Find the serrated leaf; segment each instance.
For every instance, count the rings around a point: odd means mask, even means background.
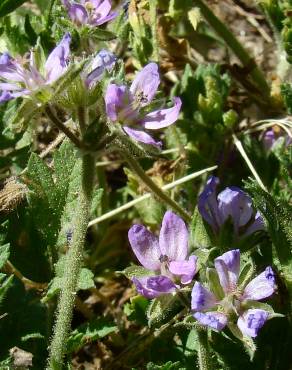
[[[12,275],[8,277],[3,281],[3,279],[0,286],[0,305],[1,305],[7,293],[7,292],[11,285],[13,281],[14,276]]]
[[[138,295],[138,296],[133,297],[130,299],[130,303],[126,303],[124,307],[124,312],[127,316],[128,320],[133,321],[141,325],[147,325],[148,321],[147,320],[147,311],[149,304],[149,300],[148,300],[142,296]]]
[[[118,327],[113,323],[104,318],[99,318],[95,320],[84,324],[80,326],[72,332],[68,340],[67,345],[67,353],[71,353],[76,351],[86,344],[102,338],[116,331]]]
[[[188,18],[194,29],[196,31],[197,28],[199,23],[200,23],[202,18],[201,17],[200,9],[198,8],[194,8],[189,11],[188,12]]]
[[[0,246],[0,270],[3,267],[9,258],[10,254],[10,244],[6,244],[2,246]]]
[[[154,299],[153,299],[148,309],[147,315],[148,319],[148,324],[150,328],[159,327],[168,321],[181,311],[182,307],[183,307],[181,302],[179,298],[175,295],[174,296],[170,294],[166,294]]]
[[[94,279],[94,275],[93,272],[86,268],[82,268],[80,273],[77,290],[84,290],[89,289],[95,287]]]

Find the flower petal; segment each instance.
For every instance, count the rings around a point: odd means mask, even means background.
[[[111,20],[116,17],[119,14],[115,12],[110,12],[111,10],[112,5],[110,1],[109,0],[105,0],[101,2],[96,2],[95,6],[95,10],[93,12],[90,22],[93,25],[100,25],[105,23]]]
[[[199,323],[203,325],[219,331],[223,329],[226,326],[227,322],[227,317],[222,313],[220,313],[215,311],[213,312],[208,312],[204,313],[200,312],[196,312],[193,316],[196,318]]]
[[[1,91],[0,96],[0,104],[4,103],[12,99],[13,99],[13,97],[9,91]]]
[[[193,255],[191,255],[188,260],[182,261],[171,261],[169,264],[169,270],[172,274],[177,275],[181,277],[181,283],[184,284],[189,284],[192,280],[195,274],[196,274],[197,262],[197,256]]]
[[[133,278],[132,280],[135,285],[138,292],[140,294],[147,298],[151,299],[159,296],[163,294],[167,294],[172,293],[174,292],[176,288],[173,282],[167,277],[162,275],[157,275],[159,276],[144,277],[140,278]]]
[[[132,249],[140,263],[146,268],[154,271],[160,269],[161,264],[159,260],[161,253],[159,247],[158,238],[153,234],[143,225],[136,224],[129,229],[128,235],[129,241],[131,245]]]
[[[82,5],[75,3],[69,7],[68,14],[71,19],[75,24],[80,25],[86,24],[88,20],[88,14],[86,10]]]
[[[151,102],[155,94],[160,83],[160,79],[158,71],[158,67],[156,63],[149,63],[137,74],[134,80],[131,85],[130,90],[132,94],[136,97],[136,100],[139,100],[141,106],[144,106]]]
[[[193,287],[191,295],[191,306],[192,310],[199,311],[209,309],[213,307],[217,304],[217,301],[215,295],[205,288],[201,283],[197,282],[196,282]]]
[[[120,86],[115,84],[109,84],[107,88],[105,96],[106,112],[109,118],[113,121],[117,121],[118,119],[118,112],[119,108],[123,107],[125,103],[125,99],[127,94],[127,87],[123,85]]]
[[[53,50],[50,54],[45,64],[46,77],[48,84],[56,80],[66,71],[67,67],[67,63],[70,53],[70,49],[71,35],[68,33],[66,33],[61,41]]]
[[[252,201],[250,197],[238,187],[228,187],[218,195],[218,206],[221,217],[221,225],[231,216],[235,232],[238,233],[238,229],[248,223],[253,213]]]
[[[106,70],[109,72],[112,70],[117,60],[117,57],[111,52],[105,49],[102,49],[94,58],[90,66],[91,72],[88,74],[85,82],[87,87],[90,87],[95,83],[101,80],[104,71]]]
[[[124,126],[123,129],[127,134],[135,140],[139,142],[141,142],[145,144],[152,145],[158,148],[159,149],[161,149],[162,145],[162,142],[158,141],[155,141],[150,135],[145,132],[141,130],[136,130],[126,126]]]
[[[170,211],[167,211],[164,216],[163,219],[159,237],[159,243],[160,249],[162,254],[167,256],[170,261],[184,261],[188,254],[188,240],[189,234],[186,225],[182,219],[174,213]]]
[[[246,335],[252,337],[256,337],[260,328],[263,326],[268,318],[269,314],[267,311],[259,309],[249,309],[241,315],[238,319],[237,324],[243,335]]]
[[[178,118],[180,111],[182,103],[180,98],[176,97],[173,98],[174,105],[172,108],[162,109],[157,110],[150,113],[145,116],[142,121],[143,124],[146,129],[152,129],[154,130],[164,128],[169,126],[175,122]]]
[[[275,276],[273,271],[271,267],[269,265],[265,270],[265,271],[260,274],[248,283],[244,290],[243,297],[243,299],[252,300],[260,300],[268,297],[272,295],[275,291]]]
[[[235,249],[237,250],[232,250],[227,252],[215,259],[214,264],[217,271],[219,277],[220,283],[225,292],[227,293],[231,292],[235,290],[237,286],[237,282],[239,274],[240,266],[240,249]]]
[[[217,232],[221,224],[219,215],[218,204],[216,194],[216,190],[219,183],[219,179],[215,176],[211,176],[208,180],[203,191],[198,198],[198,209],[201,215],[206,222]]]
[[[117,17],[119,13],[117,12],[110,12],[107,16],[100,18],[94,18],[90,23],[93,25],[98,26],[110,21]]]
[[[246,236],[250,235],[255,232],[261,230],[265,230],[265,224],[263,218],[259,212],[257,211],[256,213],[254,222],[249,226],[244,234],[244,236]]]

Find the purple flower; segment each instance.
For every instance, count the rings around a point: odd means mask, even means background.
[[[43,73],[38,70],[36,64],[33,51],[31,52],[29,61],[21,62],[13,58],[7,53],[2,54],[0,57],[0,78],[2,82],[0,82],[0,103],[22,96],[30,94],[41,87],[52,83],[64,74],[67,69],[67,65],[70,51],[70,45],[71,37],[69,33],[67,33],[60,42],[50,54],[45,64]]]
[[[284,134],[282,130],[278,130],[276,131],[272,129],[268,129],[264,134],[262,138],[264,147],[266,151],[270,151],[281,139],[284,139],[284,143],[285,147],[288,147],[292,142],[292,137]]]
[[[199,195],[198,204],[198,210],[203,218],[213,229],[215,233],[219,233],[220,229],[225,222],[230,218],[233,224],[234,232],[236,236],[246,236],[258,230],[264,230],[264,222],[262,217],[258,211],[255,215],[251,198],[239,188],[234,186],[228,187],[217,195],[216,190],[220,180],[212,175],[208,180],[203,192]]]
[[[111,11],[112,5],[110,0],[81,0],[78,2],[67,0],[62,0],[63,5],[67,10],[68,14],[72,21],[78,26],[86,25],[95,26],[99,26],[115,18],[119,13]]]
[[[174,291],[176,287],[175,283],[179,280],[181,284],[189,284],[192,280],[196,272],[197,257],[194,255],[188,256],[189,252],[188,241],[188,230],[183,220],[171,211],[167,211],[164,216],[159,236],[159,238],[148,230],[145,226],[137,224],[131,227],[128,234],[129,240],[134,253],[141,264],[147,269],[152,271],[153,275],[140,278],[132,278],[138,292],[148,298],[156,297],[162,294],[170,293]]]
[[[88,88],[92,88],[95,84],[101,80],[104,72],[106,71],[111,72],[113,69],[117,60],[117,57],[111,52],[105,49],[103,49],[99,51],[99,52],[94,58],[90,64],[90,71],[87,75],[85,79],[85,83]]]
[[[148,113],[144,108],[152,101],[160,83],[157,64],[153,63],[148,63],[137,75],[129,88],[125,85],[110,84],[107,89],[105,97],[106,112],[111,121],[115,122],[119,122],[126,125],[123,128],[126,133],[135,140],[146,144],[153,145],[160,148],[162,144],[154,140],[144,129],[153,130],[164,128],[174,123],[178,118],[181,106],[181,100],[177,97],[173,98],[174,105],[172,108],[160,109]]]
[[[230,316],[234,316],[234,313],[239,314],[237,324],[243,335],[255,337],[260,329],[268,318],[269,314],[267,311],[259,309],[245,309],[247,302],[258,301],[271,296],[275,290],[275,280],[274,273],[271,267],[267,267],[264,271],[252,280],[244,287],[238,287],[238,281],[240,269],[240,250],[231,250],[216,258],[214,262],[224,296],[220,297],[207,289],[201,283],[196,282],[192,290],[192,295],[191,306],[193,311],[195,311],[194,316],[201,324],[217,330],[222,330],[228,323]]]

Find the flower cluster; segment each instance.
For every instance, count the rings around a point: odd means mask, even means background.
[[[137,75],[129,88],[125,85],[109,84],[105,96],[106,112],[111,121],[124,124],[123,129],[126,133],[136,141],[155,146],[160,148],[162,143],[154,140],[144,129],[153,130],[164,128],[174,123],[178,118],[181,106],[181,100],[177,97],[173,98],[174,105],[172,108],[160,109],[148,113],[145,108],[150,104],[154,97],[160,83],[157,64],[153,63],[148,63]]]
[[[231,219],[233,226],[235,236],[248,236],[256,231],[264,229],[264,222],[262,217],[259,212],[254,211],[251,198],[239,188],[234,186],[228,187],[217,195],[217,187],[219,183],[219,179],[217,177],[211,176],[208,180],[203,192],[199,195],[198,204],[198,210],[203,218],[212,228],[215,233],[218,234],[221,228],[229,218]]]
[[[179,287],[178,283],[185,285],[191,282],[196,272],[197,258],[194,254],[189,256],[188,236],[189,237],[187,228],[183,220],[172,212],[168,211],[164,216],[159,236],[159,238],[149,231],[145,226],[137,224],[130,229],[128,234],[130,243],[134,253],[139,261],[146,269],[150,270],[147,276],[141,277],[135,277],[132,279],[139,293],[148,298],[158,297],[159,295],[173,292]]]
[[[273,271],[271,267],[267,267],[263,272],[252,280],[245,286],[238,286],[239,275],[240,271],[240,250],[232,250],[225,253],[221,256],[215,259],[214,263],[219,279],[222,290],[219,288],[216,292],[212,292],[207,289],[200,283],[196,282],[192,290],[191,309],[195,311],[194,316],[201,324],[205,325],[217,330],[221,330],[227,325],[231,323],[237,318],[237,325],[244,336],[256,337],[260,328],[261,328],[269,317],[269,312],[263,309],[253,308],[253,301],[258,301],[271,296],[275,290],[275,279]]]
[[[99,26],[114,19],[119,13],[111,11],[112,5],[110,0],[81,0],[78,2],[67,0],[62,0],[62,2],[67,11],[70,18],[77,26],[87,25],[92,26]]]
[[[2,54],[0,57],[0,78],[2,81],[0,84],[0,89],[1,93],[0,98],[0,103],[22,96],[29,95],[33,92],[41,87],[48,85],[54,82],[66,72],[68,65],[68,60],[70,52],[70,46],[71,36],[67,33],[60,42],[50,54],[47,59],[44,66],[38,66],[34,51],[31,52],[29,60],[22,61],[14,59],[7,53]]]
[[[203,325],[219,331],[227,326],[231,328],[235,322],[243,336],[256,337],[259,330],[270,316],[269,312],[259,307],[258,301],[271,296],[275,290],[275,278],[272,268],[268,267],[259,275],[252,280],[244,278],[240,275],[240,251],[237,249],[227,252],[215,259],[215,269],[207,269],[207,275],[212,270],[213,274],[210,283],[215,291],[210,291],[197,281],[192,288],[191,301],[191,308],[195,319]],[[167,211],[163,219],[159,237],[150,232],[144,225],[137,224],[131,227],[128,234],[130,244],[135,255],[145,269],[142,276],[134,276],[132,280],[139,294],[151,299],[164,294],[173,294],[185,285],[191,284],[197,270],[197,259],[196,255],[190,255],[188,242],[189,236],[187,228],[183,220],[172,212]]]
[[[269,151],[275,146],[279,143],[282,142],[284,143],[285,147],[287,147],[292,144],[292,138],[290,133],[289,137],[287,134],[283,134],[283,130],[276,129],[278,130],[270,129],[264,133],[263,138],[262,137],[264,147],[266,151]]]

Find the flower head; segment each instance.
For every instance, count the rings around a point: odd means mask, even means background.
[[[254,212],[251,198],[239,188],[234,186],[228,187],[217,195],[217,187],[219,183],[219,179],[213,176],[211,176],[208,180],[203,192],[199,195],[198,204],[198,210],[203,218],[213,229],[215,233],[218,233],[225,222],[229,219],[232,221],[235,235],[240,236],[246,236],[258,230],[264,230],[264,223],[262,217],[259,212]]]
[[[264,134],[262,138],[264,147],[266,151],[269,151],[276,145],[281,141],[284,140],[284,144],[286,148],[287,147],[292,144],[292,137],[287,135],[283,134],[283,131],[279,129],[268,129]]]
[[[135,224],[129,231],[128,235],[131,247],[137,258],[142,265],[153,273],[153,275],[140,278],[132,278],[138,292],[148,298],[156,297],[162,294],[173,292],[176,287],[175,283],[179,280],[181,284],[189,284],[192,280],[196,272],[197,257],[194,255],[188,256],[189,252],[188,241],[188,230],[183,220],[171,211],[167,211],[164,216],[159,236],[159,238],[148,230],[144,225]]]
[[[112,5],[110,0],[80,0],[79,2],[67,0],[62,0],[62,2],[67,11],[70,18],[77,26],[87,25],[94,26],[98,26],[110,21],[115,18],[119,13],[111,11]]]
[[[160,81],[157,64],[153,63],[148,63],[137,75],[129,88],[125,85],[110,84],[107,89],[105,97],[106,112],[111,121],[126,124],[123,128],[126,133],[135,140],[146,144],[153,145],[157,147],[161,147],[161,143],[154,140],[144,129],[153,130],[164,128],[172,124],[177,120],[181,106],[181,100],[177,97],[173,98],[174,105],[172,108],[160,109],[147,113],[144,108],[151,103],[158,88]]]
[[[44,70],[42,73],[37,67],[34,56],[34,52],[31,52],[29,61],[19,61],[13,58],[7,53],[0,55],[0,78],[3,82],[0,82],[0,102],[4,102],[21,96],[28,95],[40,88],[40,87],[51,84],[64,74],[67,69],[69,55],[70,53],[70,45],[71,37],[68,32],[53,50],[48,57],[44,66]]]
[[[264,310],[250,308],[246,310],[246,303],[261,300],[269,297],[275,292],[275,280],[274,273],[271,267],[267,267],[264,271],[252,280],[244,287],[239,287],[238,282],[240,267],[240,250],[230,250],[214,260],[215,266],[223,293],[223,297],[219,296],[205,288],[201,283],[196,282],[193,288],[191,306],[193,311],[196,311],[193,316],[202,324],[217,330],[222,330],[230,321],[234,320],[235,315],[237,318],[237,324],[243,335],[255,337],[262,326],[269,317],[269,313]]]

